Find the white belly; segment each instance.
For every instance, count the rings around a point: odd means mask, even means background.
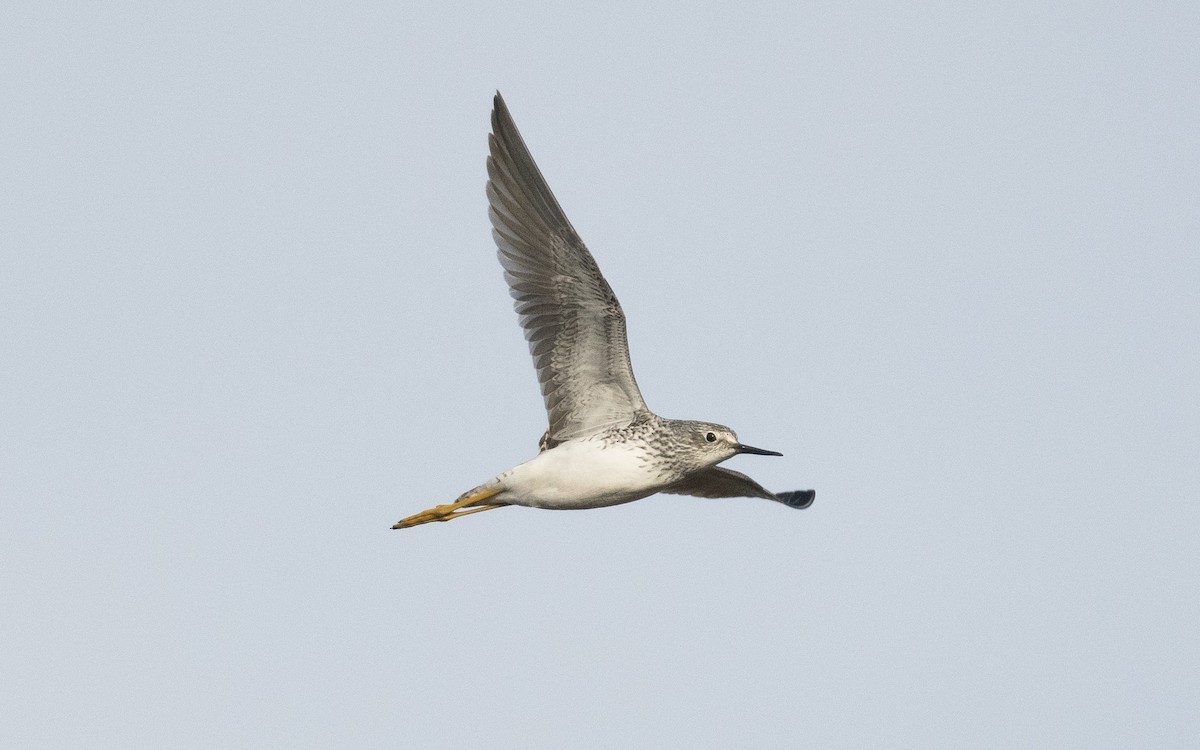
[[[645,452],[628,444],[616,443],[604,444],[601,440],[581,440],[567,442],[542,453],[497,478],[505,490],[499,498],[511,504],[552,509],[573,509],[592,508],[624,503],[653,494],[666,484],[661,476],[648,469]]]

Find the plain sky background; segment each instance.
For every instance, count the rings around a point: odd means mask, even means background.
[[[0,28],[0,738],[3,748],[921,747],[1194,748],[1200,744],[1200,17],[1196,3],[812,4],[78,3],[16,3]],[[660,496],[607,510],[556,512],[511,508],[400,532],[388,527],[531,457],[546,422],[533,370],[494,255],[484,196],[486,137],[493,90],[501,90],[548,180],[624,304],[637,377],[650,406],[664,416],[718,421],[784,458],[740,457],[728,463],[776,490],[816,487],[816,505],[802,513],[760,500]]]

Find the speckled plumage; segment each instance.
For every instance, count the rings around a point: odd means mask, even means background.
[[[730,428],[707,422],[663,419],[649,410],[636,384],[627,347],[625,318],[617,298],[551,192],[520,135],[501,96],[496,93],[489,144],[487,196],[498,256],[534,361],[550,422],[536,457],[463,494],[455,503],[439,506],[402,520],[392,528],[403,528],[507,505],[560,509],[594,508],[632,501],[659,492],[717,498],[742,496],[772,499],[796,508],[808,507],[816,494],[811,490],[773,494],[745,475],[716,465],[739,453],[781,455],[744,445]]]

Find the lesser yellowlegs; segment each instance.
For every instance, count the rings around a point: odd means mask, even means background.
[[[569,222],[533,160],[500,94],[495,94],[486,192],[498,255],[538,373],[550,423],[536,457],[461,495],[455,502],[434,507],[396,523],[397,529],[458,517],[508,505],[555,509],[586,509],[625,503],[660,492],[713,498],[752,497],[771,499],[794,508],[806,508],[813,502],[815,490],[771,493],[746,475],[717,465],[737,454],[782,455],[742,444],[732,429],[718,424],[661,418],[648,409],[635,382],[628,351],[624,313],[594,259]]]

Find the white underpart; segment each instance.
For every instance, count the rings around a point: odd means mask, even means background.
[[[645,451],[633,442],[609,442],[598,439],[570,440],[497,477],[496,481],[504,490],[495,498],[510,504],[549,509],[578,509],[602,507],[632,501],[654,493],[670,482],[648,468]]]

